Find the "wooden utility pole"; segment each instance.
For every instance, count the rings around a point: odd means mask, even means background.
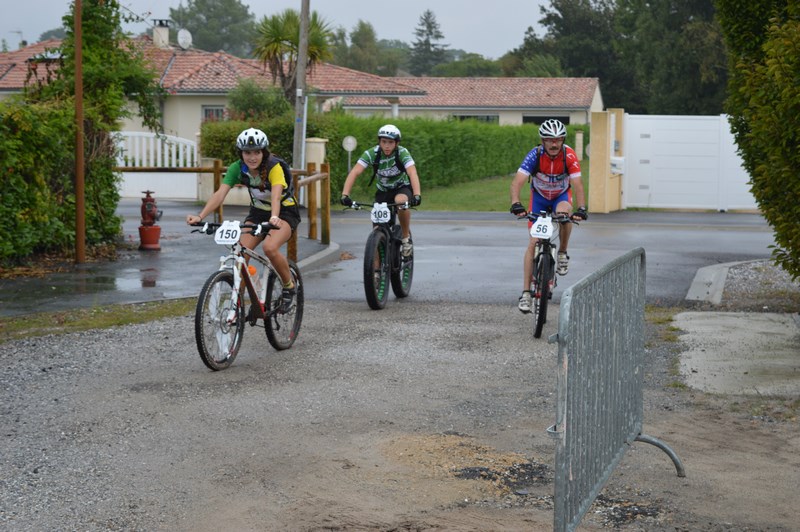
[[[298,169],[305,169],[304,147],[305,134],[306,70],[308,59],[308,41],[310,0],[301,0],[300,30],[297,62],[295,116],[292,167]]]
[[[75,99],[76,133],[75,192],[76,218],[75,257],[76,263],[82,264],[86,261],[85,250],[85,213],[84,170],[84,129],[82,63],[82,0],[75,0],[74,15],[75,59]]]

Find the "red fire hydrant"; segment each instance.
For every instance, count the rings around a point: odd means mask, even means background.
[[[160,250],[160,246],[159,242],[161,229],[156,223],[160,216],[155,199],[151,195],[153,191],[148,190],[143,192],[146,196],[142,198],[141,215],[141,224],[139,228],[140,240],[139,250]]]

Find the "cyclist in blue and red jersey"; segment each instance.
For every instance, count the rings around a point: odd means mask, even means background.
[[[550,208],[554,214],[567,214],[576,219],[586,220],[588,216],[585,203],[585,197],[578,158],[573,149],[565,144],[566,128],[560,120],[550,119],[541,124],[539,131],[542,144],[532,149],[523,160],[511,184],[511,213],[519,217],[525,216],[529,212],[537,213]],[[518,306],[520,311],[527,313],[531,311],[530,281],[532,274],[534,251],[538,239],[531,237],[525,253],[524,262],[523,292],[519,299]],[[568,272],[569,258],[567,251],[572,225],[564,224],[561,228],[556,270],[559,275],[564,275]],[[523,185],[528,179],[531,184],[531,194],[530,203],[527,210],[520,202],[520,192]],[[579,207],[573,215],[572,209],[576,200]]]

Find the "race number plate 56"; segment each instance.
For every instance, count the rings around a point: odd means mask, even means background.
[[[371,218],[373,223],[385,223],[389,221],[390,217],[390,211],[388,207],[386,201],[382,203],[375,203],[371,212]]]
[[[539,216],[535,222],[532,225],[530,229],[530,235],[535,238],[548,240],[551,238],[553,231],[553,225],[551,221],[551,218],[543,216]]]
[[[215,231],[215,243],[223,245],[231,245],[238,242],[241,232],[239,221],[226,221]]]

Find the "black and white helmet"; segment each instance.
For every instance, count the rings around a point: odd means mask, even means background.
[[[378,134],[378,138],[385,138],[393,140],[399,142],[401,138],[401,134],[399,129],[395,126],[391,124],[386,124],[379,129]]]
[[[266,134],[261,130],[254,128],[249,128],[240,133],[237,139],[236,144],[237,149],[241,151],[264,150],[270,145]]]
[[[567,133],[565,126],[561,121],[554,119],[548,119],[540,125],[539,132],[540,138],[565,138]]]

